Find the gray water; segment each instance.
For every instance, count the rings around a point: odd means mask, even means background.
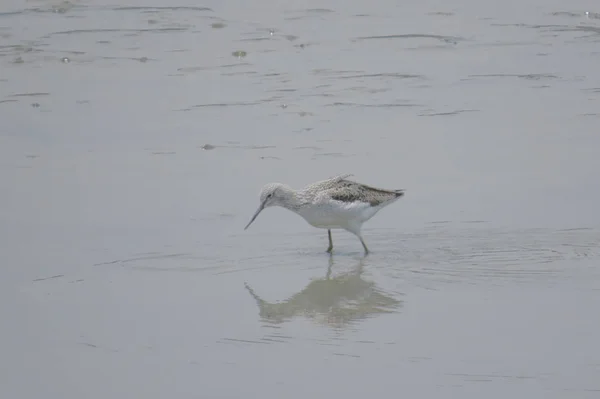
[[[395,1],[367,2],[332,0],[296,2],[262,1],[4,1],[0,7],[0,397],[12,398],[363,398],[368,397],[553,398],[597,398],[600,394],[600,211],[600,131],[600,7],[596,1]],[[372,254],[363,258],[361,243],[349,233],[334,230],[334,256],[326,255],[327,235],[285,209],[268,209],[244,232],[263,184],[277,180],[297,188],[340,173],[354,173],[354,180],[385,188],[405,188],[407,195],[365,224],[363,232]]]

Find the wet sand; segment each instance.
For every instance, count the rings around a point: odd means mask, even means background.
[[[9,0],[0,7],[0,248],[2,267],[0,274],[0,397],[280,398],[393,396],[485,398],[596,398],[600,393],[600,318],[600,255],[599,112],[600,10],[595,2],[496,2],[422,3],[313,1],[299,5],[275,2],[157,2],[92,0],[67,2]],[[356,180],[375,186],[406,189],[408,194],[364,225],[364,236],[373,254],[363,258],[360,243],[349,233],[334,231],[334,255],[326,255],[327,235],[284,209],[267,209],[246,232],[242,230],[258,204],[260,186],[275,180],[297,187],[340,173],[353,173]]]

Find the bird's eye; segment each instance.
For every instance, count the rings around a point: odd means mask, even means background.
[[[267,198],[271,198],[273,194],[271,193],[267,195]]]

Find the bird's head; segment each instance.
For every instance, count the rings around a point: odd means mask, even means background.
[[[264,209],[268,207],[275,206],[280,206],[283,202],[286,190],[284,185],[280,183],[269,183],[264,186],[261,191],[260,196],[260,204],[257,210],[247,225],[244,230],[248,228],[260,213]]]

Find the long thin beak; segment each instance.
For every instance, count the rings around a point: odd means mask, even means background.
[[[244,229],[245,230],[248,228],[257,217],[264,208],[265,204],[264,201],[259,207],[253,216],[250,221]]]

